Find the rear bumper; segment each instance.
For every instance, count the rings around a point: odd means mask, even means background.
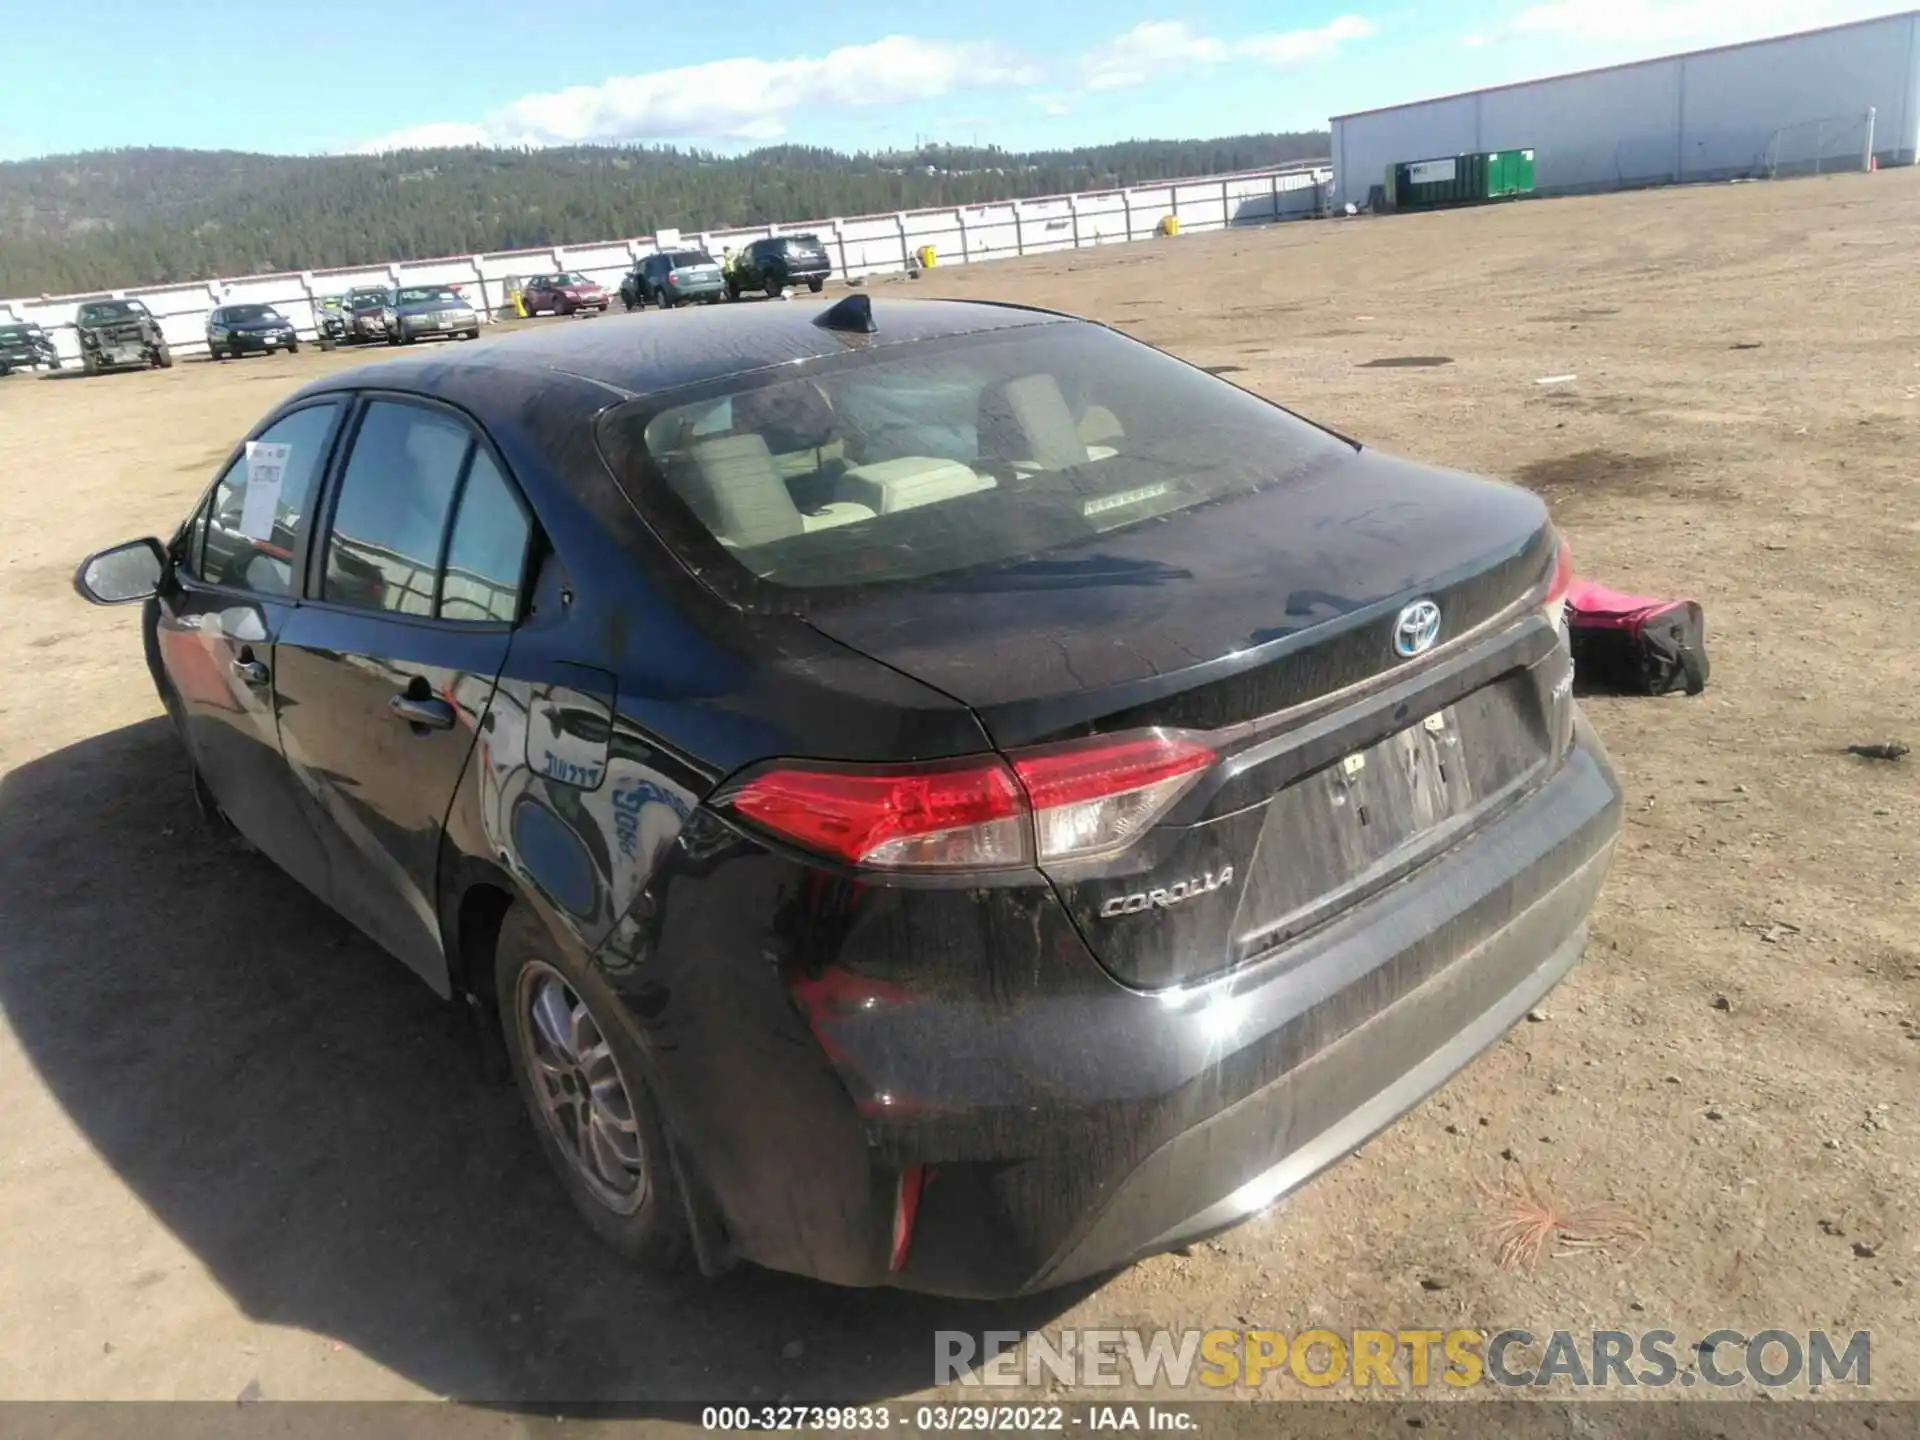
[[[1620,825],[1620,790],[1603,750],[1582,721],[1570,756],[1549,780],[1498,819],[1403,880],[1274,955],[1190,988],[1143,992],[1120,985],[1094,961],[1044,884],[977,891],[873,888],[831,879],[742,841],[697,876],[668,877],[654,930],[603,951],[611,982],[628,997],[671,1124],[739,1256],[840,1283],[987,1297],[1034,1291],[1086,1277],[1229,1227],[1259,1212],[1391,1123],[1497,1040],[1577,962]],[[928,1174],[904,1268],[888,1264],[899,1177],[916,1164]]]

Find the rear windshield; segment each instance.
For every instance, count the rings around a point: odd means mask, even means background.
[[[448,287],[409,287],[398,291],[397,303],[401,305],[412,305],[436,303],[454,305],[462,303],[458,294]]]
[[[266,319],[279,319],[278,313],[269,306],[256,304],[227,307],[224,312],[225,321],[235,323]]]
[[[10,324],[0,326],[0,339],[13,340],[22,340],[32,338],[37,332],[26,325]]]
[[[671,268],[682,268],[714,264],[711,257],[701,252],[680,251],[669,253],[665,258]]]
[[[1345,442],[1246,392],[1118,334],[1086,323],[1041,323],[1018,328],[858,352],[691,389],[663,410],[655,398],[618,406],[602,421],[601,440],[617,472],[693,569],[738,602],[782,606],[1049,556],[1140,525],[1177,522],[1180,512],[1276,484],[1349,449]]]

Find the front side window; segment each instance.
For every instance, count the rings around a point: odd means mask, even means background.
[[[272,423],[234,460],[215,486],[202,526],[197,524],[190,539],[189,570],[207,583],[245,589],[267,596],[290,597],[296,592],[293,564],[298,542],[310,524],[315,493],[341,404],[337,401],[303,407]]]
[[[722,590],[755,603],[803,605],[854,588],[909,583],[980,567],[1063,556],[1109,533],[1151,523],[1178,523],[1181,512],[1269,487],[1348,451],[1346,443],[1265,401],[1103,327],[1073,323],[1038,324],[861,352],[702,387],[668,409],[642,399],[614,409],[600,424],[601,445],[636,502],[655,511],[681,547]]]
[[[455,492],[475,443],[470,427],[441,411],[396,402],[374,401],[367,406],[342,475],[326,549],[323,595],[330,602],[423,617],[432,615],[441,546]]]

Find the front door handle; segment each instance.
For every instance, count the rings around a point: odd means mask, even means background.
[[[411,725],[436,730],[450,730],[456,723],[455,711],[446,701],[436,698],[418,698],[405,694],[393,696],[390,702],[391,714]]]
[[[234,675],[249,686],[258,687],[268,685],[270,678],[270,673],[266,665],[249,657],[233,660],[230,668]]]

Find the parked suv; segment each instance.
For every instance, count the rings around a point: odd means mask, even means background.
[[[43,366],[54,370],[61,369],[61,362],[53,342],[38,324],[30,323],[0,324],[0,377],[18,370],[33,370]]]
[[[83,368],[89,376],[110,368],[136,366],[171,368],[172,356],[159,324],[140,300],[132,298],[85,302],[78,308],[74,322],[81,350]]]
[[[664,309],[695,300],[714,304],[726,293],[726,283],[719,264],[706,252],[698,250],[673,250],[649,256],[623,279],[619,292],[628,311],[653,303]]]
[[[238,359],[250,352],[271,354],[276,349],[297,354],[299,344],[293,323],[271,306],[257,303],[221,305],[210,313],[206,327],[206,338],[210,358],[215,360]]]
[[[602,313],[609,307],[609,296],[603,287],[577,273],[567,272],[533,277],[526,282],[522,292],[524,308],[529,318],[545,310],[557,315],[569,315],[581,312]]]
[[[762,290],[770,297],[777,297],[787,288],[803,284],[812,292],[819,293],[832,272],[831,264],[817,236],[809,234],[775,236],[753,242],[736,258],[733,269],[726,280],[731,298],[738,299],[745,290]]]

